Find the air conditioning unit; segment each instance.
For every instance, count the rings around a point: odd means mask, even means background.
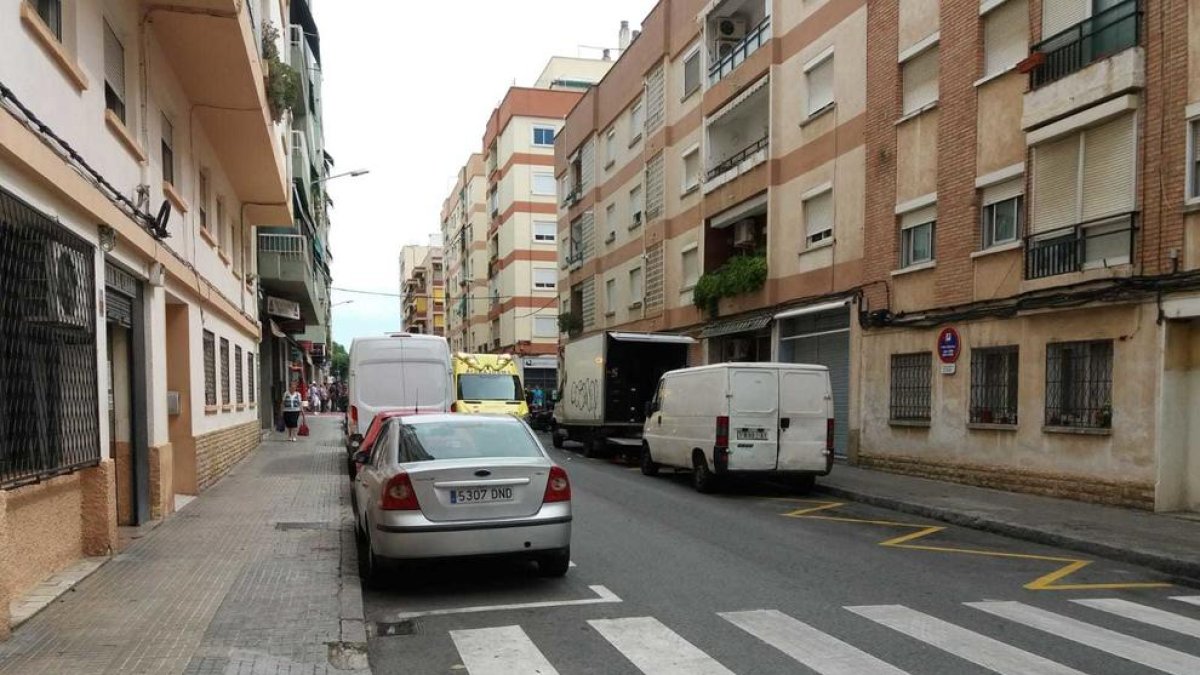
[[[93,299],[84,276],[89,268],[85,254],[55,241],[43,241],[35,243],[39,275],[27,281],[33,293],[26,297],[27,302],[25,319],[32,323],[47,324],[59,327],[88,328]]]
[[[755,236],[754,221],[749,219],[738,222],[734,227],[734,237],[733,244],[737,247],[753,247],[755,244]]]
[[[747,30],[746,20],[739,18],[730,16],[717,18],[715,26],[718,40],[735,42],[735,44],[745,38]]]
[[[736,48],[740,44],[740,40],[719,40],[716,45],[716,60],[721,61],[730,55]]]

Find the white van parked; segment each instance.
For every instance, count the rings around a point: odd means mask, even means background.
[[[642,473],[655,476],[661,466],[692,471],[694,488],[702,492],[715,491],[722,476],[734,474],[757,475],[776,474],[793,480],[803,489],[811,488],[817,475],[828,475],[833,461],[834,421],[832,392],[828,370],[825,366],[777,363],[727,363],[669,371],[663,375],[649,408],[643,431]]]
[[[446,338],[425,334],[391,333],[384,336],[357,338],[353,340],[349,351],[348,400],[346,423],[347,448],[364,435],[376,414],[383,410],[405,409],[414,412],[449,412],[454,399],[452,391],[451,354]]]

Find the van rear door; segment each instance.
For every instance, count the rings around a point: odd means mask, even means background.
[[[776,469],[778,452],[777,447],[779,420],[779,383],[777,370],[766,368],[742,368],[734,367],[730,369],[729,440],[729,469],[733,471],[768,471]]]
[[[825,452],[828,419],[832,417],[832,400],[827,370],[783,369],[780,374],[779,398],[780,404],[780,421],[778,470],[783,471],[806,471],[823,472],[827,466]]]

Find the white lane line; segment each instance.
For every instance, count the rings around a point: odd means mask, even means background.
[[[834,637],[824,633],[794,618],[776,610],[755,610],[751,611],[718,613],[724,619],[811,669],[823,675],[905,675],[905,671],[901,670]]]
[[[587,622],[595,629],[643,673],[647,675],[733,675],[733,673],[680,636],[652,617],[639,617],[607,620],[591,620]]]
[[[1200,606],[1200,596],[1175,596],[1170,599],[1194,605]]]
[[[622,600],[603,585],[593,585],[589,587],[598,597],[564,601],[551,601],[463,607],[398,613],[392,616],[391,620],[395,621],[420,617],[472,613],[556,607],[564,607],[622,602]]]
[[[1194,675],[1200,672],[1200,658],[1127,635],[1017,602],[968,602],[967,605],[983,611],[1108,653],[1174,675]]]
[[[468,672],[472,675],[558,675],[556,671],[519,625],[465,630],[451,630],[450,635]]]
[[[845,607],[850,611],[930,645],[995,672],[1007,675],[1084,675],[1078,671],[1045,658],[937,618],[900,605]]]
[[[1193,637],[1200,637],[1200,620],[1182,616],[1167,611],[1121,599],[1111,598],[1102,599],[1077,599],[1073,602],[1129,619]]]

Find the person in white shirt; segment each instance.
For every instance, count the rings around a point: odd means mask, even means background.
[[[301,395],[297,390],[297,385],[295,381],[289,383],[288,392],[284,395],[281,408],[288,437],[289,442],[295,442],[297,430],[302,409],[302,399]]]

